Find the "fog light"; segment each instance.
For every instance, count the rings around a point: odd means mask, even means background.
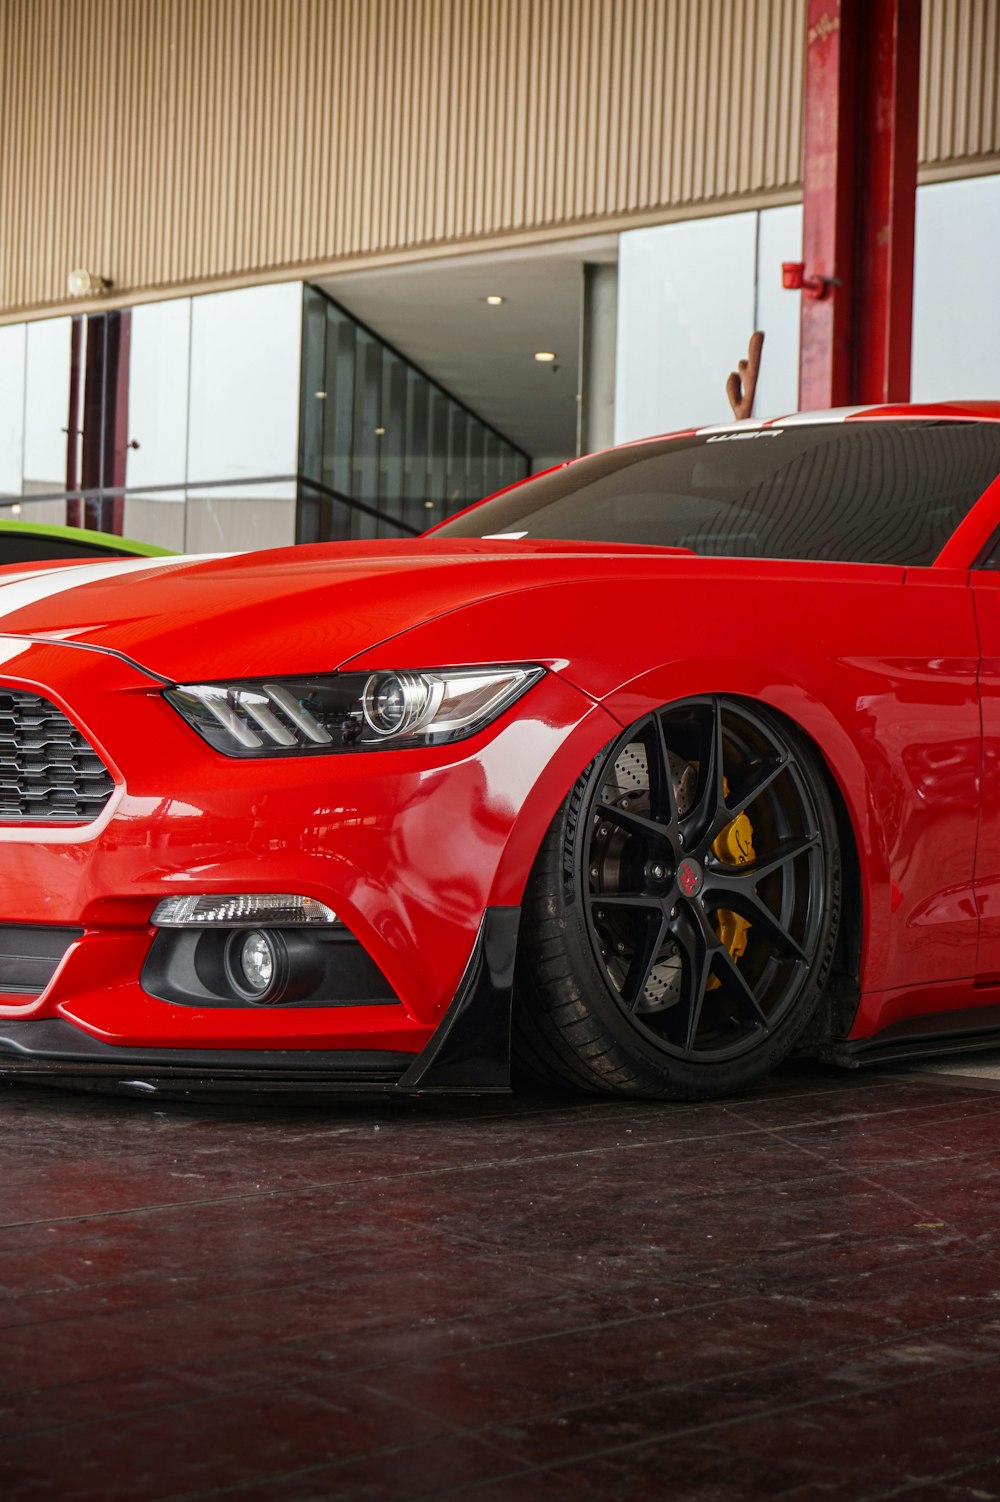
[[[301,967],[290,964],[288,942],[293,936],[259,929],[248,932],[233,932],[227,940],[224,953],[225,981],[238,998],[260,1004],[277,1004],[300,992],[307,976],[294,973]]]
[[[267,992],[273,983],[276,967],[276,958],[274,946],[265,932],[253,931],[243,939],[239,954],[239,965],[242,979],[249,991],[262,995]]]

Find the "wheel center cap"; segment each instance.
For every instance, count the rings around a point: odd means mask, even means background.
[[[681,892],[687,897],[694,897],[701,891],[704,881],[704,872],[699,863],[690,857],[686,857],[677,865],[676,879]]]

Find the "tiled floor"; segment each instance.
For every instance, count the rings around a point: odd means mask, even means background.
[[[0,1087],[0,1498],[146,1502],[223,1497],[241,1502],[462,1498],[462,1502],[613,1499],[914,1499],[937,1502],[1000,1498],[1000,1093],[996,1078],[794,1071],[745,1101],[687,1108],[540,1096],[476,1102],[204,1107]]]

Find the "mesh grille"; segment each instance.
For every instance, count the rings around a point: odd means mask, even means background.
[[[37,694],[9,689],[0,689],[0,821],[22,820],[91,821],[99,815],[114,788],[111,774],[86,739],[55,705]]]

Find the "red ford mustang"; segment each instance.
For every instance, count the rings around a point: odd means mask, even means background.
[[[684,433],[585,458],[514,487],[416,541],[327,545],[229,557],[82,563],[0,574],[0,1072],[150,1089],[237,1086],[426,1090],[505,1088],[511,1063],[540,1080],[635,1096],[702,1097],[743,1089],[796,1048],[848,1063],[1000,1040],[1000,402],[831,413]]]

